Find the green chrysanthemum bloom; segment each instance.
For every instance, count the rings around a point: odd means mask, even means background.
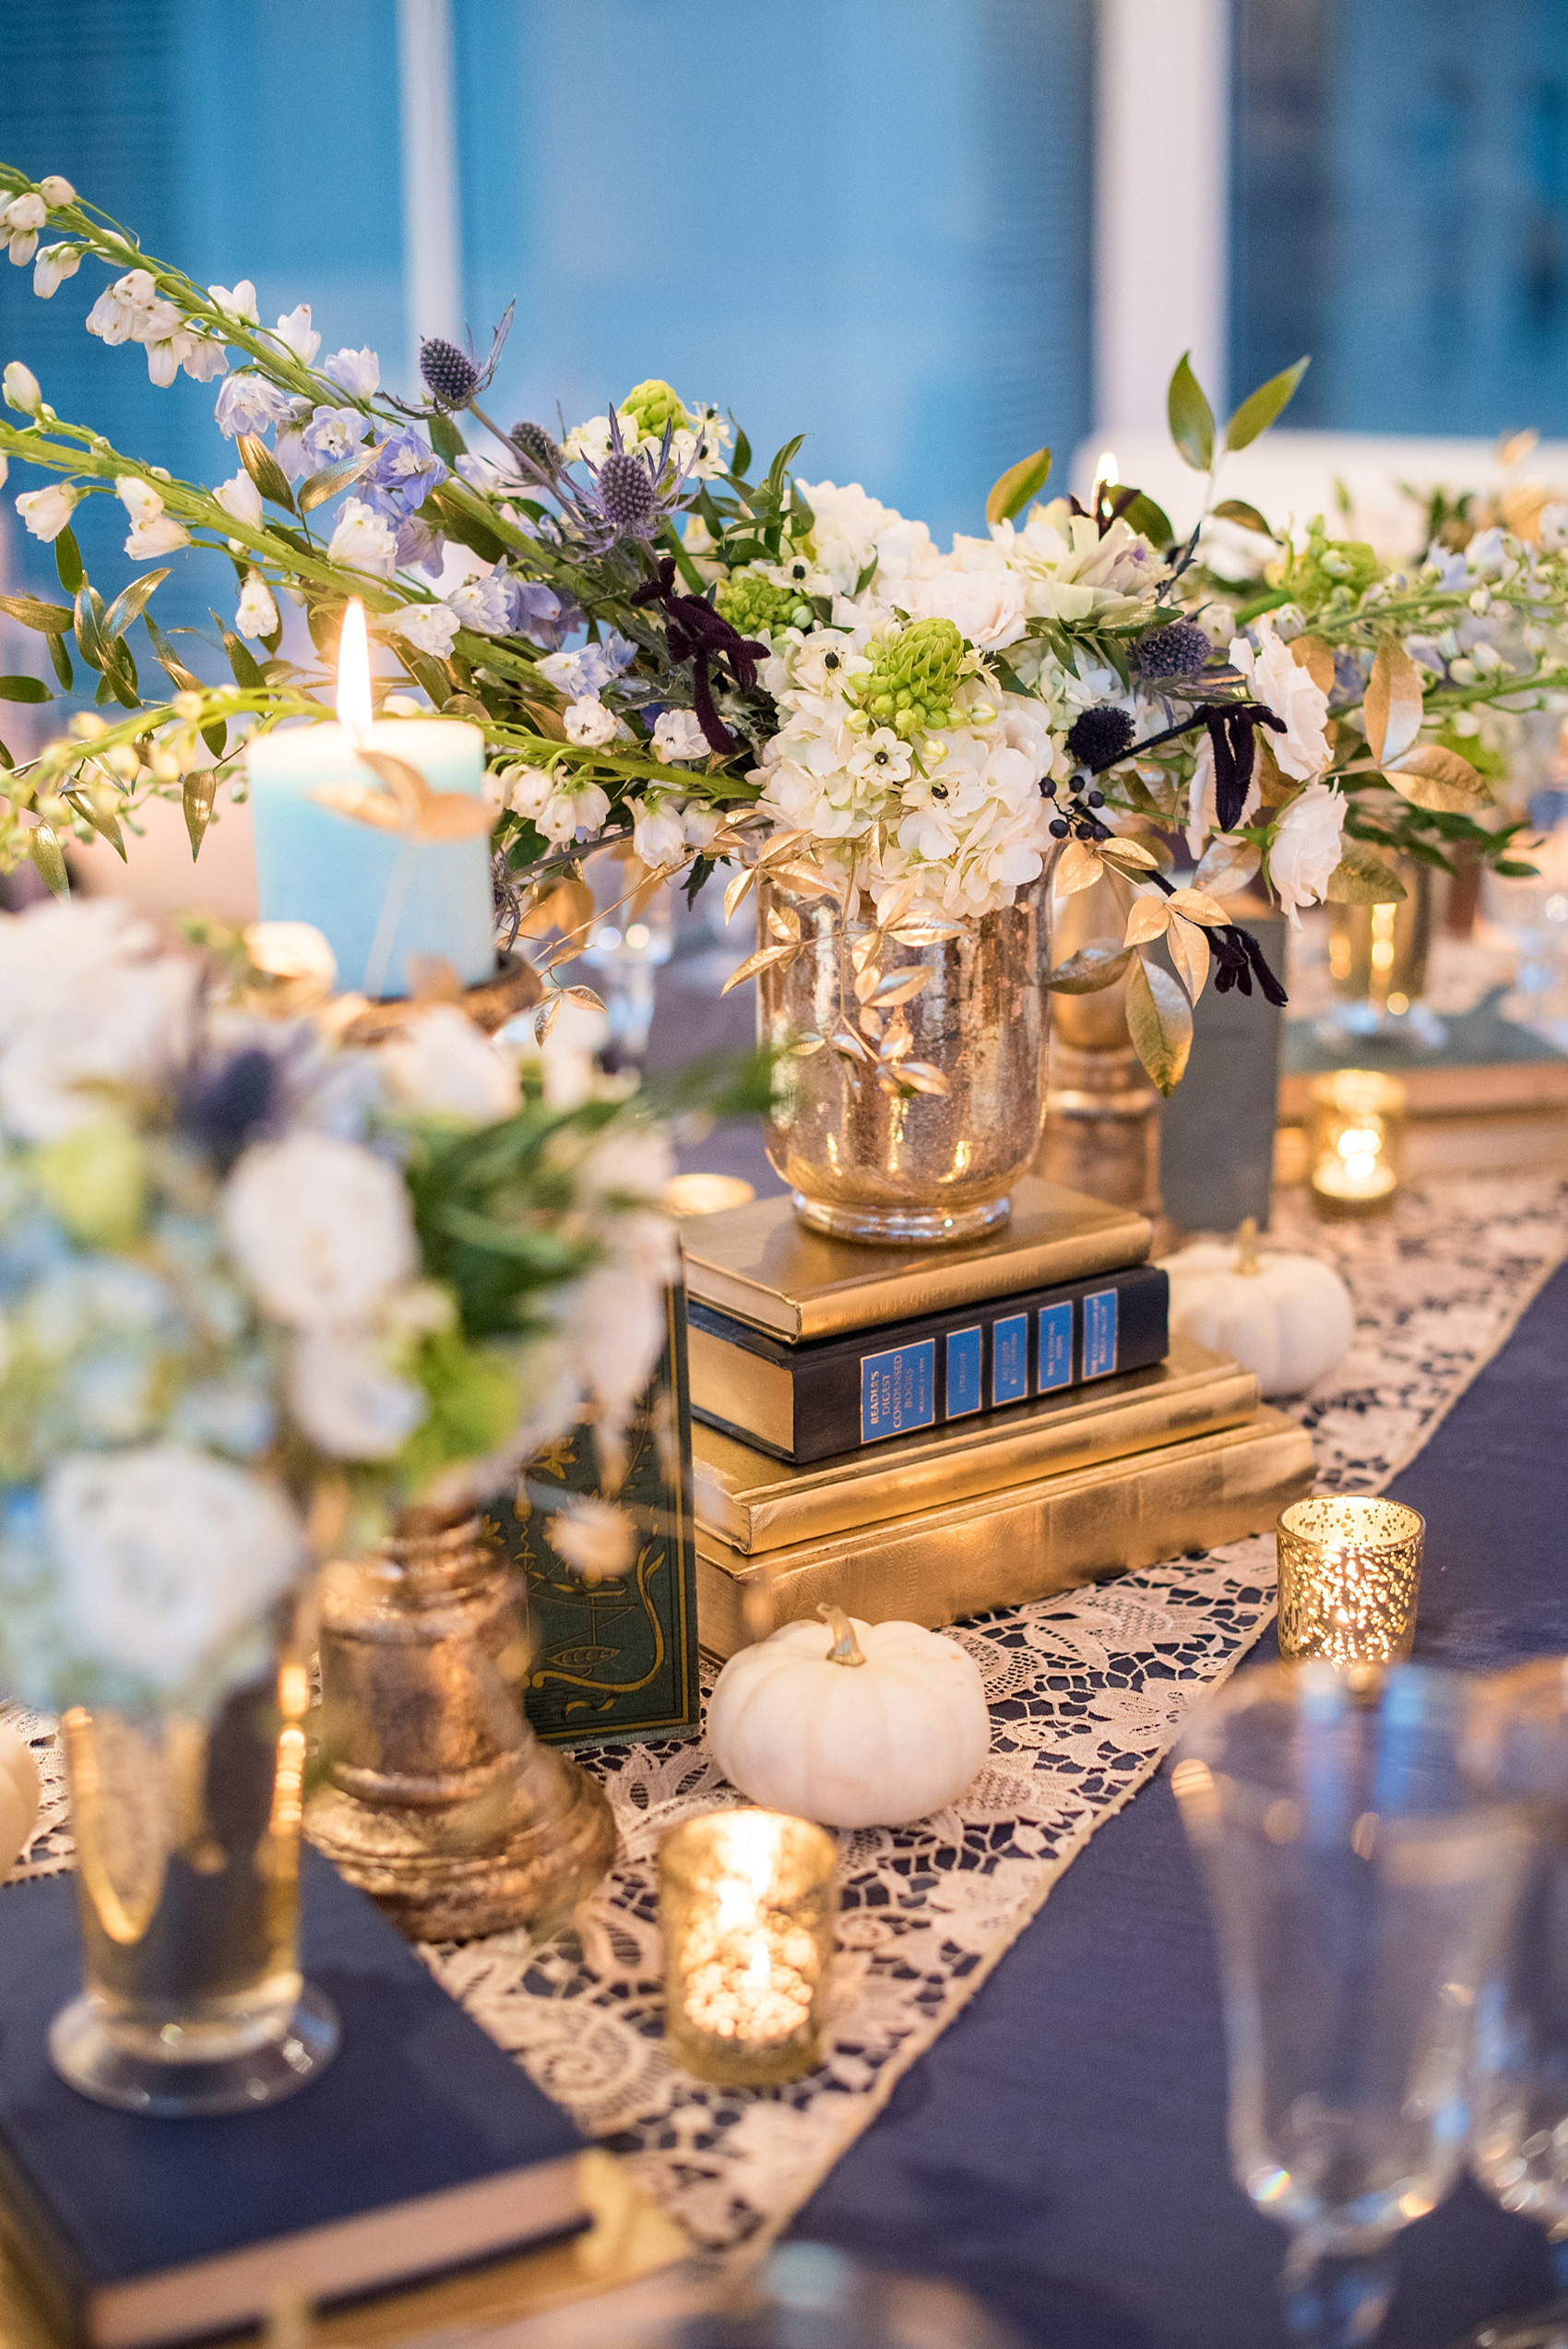
[[[671,385],[663,379],[647,379],[635,387],[621,404],[621,413],[631,416],[644,434],[660,435],[671,422],[677,429],[691,427],[693,420]]]
[[[756,570],[742,569],[720,583],[717,595],[718,611],[744,637],[756,638],[783,630],[791,626],[809,629],[816,618],[811,605],[796,589],[777,585]]]
[[[872,666],[870,674],[861,681],[856,697],[861,709],[878,724],[888,726],[904,740],[954,723],[952,701],[965,658],[964,638],[951,619],[934,618],[916,622],[874,640],[867,649]]]

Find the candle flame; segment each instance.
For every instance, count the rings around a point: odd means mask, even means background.
[[[1100,485],[1109,488],[1115,488],[1120,483],[1118,460],[1114,452],[1108,449],[1101,452],[1097,460],[1096,472],[1097,479]]]
[[[351,599],[346,607],[339,638],[337,712],[339,722],[362,744],[366,737],[373,720],[371,677],[364,609],[359,599]]]

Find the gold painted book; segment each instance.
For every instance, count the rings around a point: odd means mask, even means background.
[[[997,1232],[975,1242],[905,1247],[829,1239],[802,1227],[787,1197],[764,1199],[683,1222],[687,1287],[693,1299],[790,1341],[806,1341],[905,1320],[1002,1295],[1063,1284],[1141,1263],[1147,1257],[1153,1233],[1146,1217],[1028,1176],[1014,1188],[1012,1216]]]
[[[548,1533],[552,1515],[576,1494],[600,1491],[600,1466],[593,1429],[584,1425],[530,1462],[516,1501],[496,1503],[489,1513],[527,1585],[530,1663],[524,1704],[530,1724],[544,1741],[566,1746],[612,1739],[683,1735],[699,1726],[691,1473],[691,1433],[683,1295],[678,1285],[669,1292],[667,1348],[626,1431],[627,1471],[616,1498],[631,1518],[636,1536],[626,1570],[591,1582],[557,1555]]]
[[[1293,1419],[1262,1406],[1239,1425],[1140,1454],[823,1538],[748,1556],[699,1525],[696,1543],[699,1630],[702,1648],[723,1659],[782,1622],[812,1617],[820,1604],[832,1604],[868,1621],[908,1619],[935,1628],[976,1613],[1019,1604],[1272,1528],[1280,1508],[1309,1491],[1314,1471],[1310,1437]]]
[[[1018,1408],[1004,1420],[962,1429],[939,1429],[802,1466],[786,1465],[716,1429],[694,1423],[694,1500],[698,1524],[741,1553],[754,1554],[836,1533],[1161,1447],[1240,1424],[1256,1410],[1257,1379],[1224,1356],[1178,1337],[1166,1362]]]

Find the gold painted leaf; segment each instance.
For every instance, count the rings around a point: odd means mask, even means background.
[[[1210,925],[1227,925],[1231,920],[1231,914],[1218,900],[1197,886],[1178,888],[1168,900],[1171,912],[1193,923]]]
[[[870,1001],[882,977],[880,960],[857,960],[856,974],[853,983],[853,991],[860,1003]]]
[[[1103,867],[1099,854],[1085,841],[1073,841],[1064,848],[1056,866],[1054,886],[1057,896],[1067,896],[1092,886],[1101,877]]]
[[[98,807],[87,793],[65,792],[65,796],[71,808],[114,848],[124,863],[129,861],[117,817],[113,812]],[[185,787],[188,794],[190,787],[188,781]]]
[[[841,1025],[834,1032],[830,1040],[832,1048],[844,1056],[863,1064],[869,1064],[874,1056],[859,1035],[846,1025]]]
[[[1193,1005],[1198,1001],[1209,973],[1211,960],[1210,948],[1202,929],[1177,914],[1171,919],[1167,936],[1167,950]]]
[[[1120,834],[1099,845],[1099,852],[1103,857],[1117,860],[1142,870],[1158,870],[1160,860],[1158,854],[1145,842],[1129,835]]]
[[[757,860],[759,868],[770,867],[781,858],[788,855],[803,841],[810,837],[809,830],[802,827],[775,835],[761,850]]]
[[[1217,894],[1232,894],[1242,890],[1261,868],[1261,853],[1254,844],[1223,836],[1212,841],[1200,860],[1194,876],[1194,887]]]
[[[836,884],[813,866],[793,862],[770,868],[766,877],[776,886],[787,886],[792,892],[811,896],[830,896],[836,894]]]
[[[413,831],[413,818],[398,799],[369,783],[327,782],[317,785],[308,795],[314,802],[361,824],[385,832],[405,834]]]
[[[918,884],[913,878],[906,877],[885,895],[877,909],[877,927],[885,932],[894,929],[913,902],[918,892]]]
[[[747,980],[778,965],[793,961],[802,950],[798,945],[777,945],[759,949],[745,960],[725,982],[720,990],[721,996],[726,995]]]
[[[1136,956],[1129,972],[1124,1008],[1129,1033],[1142,1066],[1163,1094],[1169,1096],[1182,1078],[1190,1055],[1193,1033],[1192,1008],[1178,983],[1157,965]]]
[[[1050,972],[1045,983],[1048,990],[1068,994],[1085,994],[1101,991],[1117,982],[1127,967],[1134,950],[1111,936],[1092,940]]]
[[[929,1095],[946,1095],[950,1090],[950,1080],[944,1073],[927,1062],[905,1060],[899,1064],[897,1072],[900,1084]]]
[[[1463,755],[1438,744],[1417,744],[1384,771],[1384,779],[1409,803],[1429,811],[1472,815],[1491,804],[1491,794],[1483,778]]]
[[[1329,902],[1358,904],[1396,903],[1407,896],[1405,886],[1392,867],[1366,845],[1348,838],[1343,841],[1340,861],[1329,876],[1324,894]]]
[[[888,1008],[908,1002],[923,990],[934,974],[928,967],[887,972],[878,979],[870,999],[875,1006]]]
[[[857,1016],[857,1025],[862,1034],[873,1040],[880,1040],[883,1030],[883,1015],[873,1007],[866,1005],[861,1008]]]
[[[1123,943],[1130,948],[1150,943],[1165,934],[1170,919],[1170,903],[1163,895],[1148,895],[1136,898],[1130,910]]]
[[[952,942],[965,935],[965,924],[942,917],[921,917],[917,921],[889,931],[887,935],[898,944],[917,948]]]
[[[1420,670],[1396,638],[1389,637],[1380,643],[1365,694],[1363,713],[1366,739],[1374,760],[1383,765],[1396,759],[1415,742],[1422,720],[1422,686]]]
[[[768,908],[767,929],[775,940],[797,943],[802,939],[800,915],[792,909],[773,905]]]
[[[193,863],[196,858],[212,815],[217,787],[217,775],[209,769],[187,775],[184,780],[183,790],[184,815],[192,851]]]
[[[807,1031],[788,1047],[790,1056],[802,1058],[813,1056],[826,1047],[826,1039],[814,1031]]]
[[[536,1039],[541,1044],[551,1031],[567,1001],[587,1008],[603,1011],[605,1008],[601,998],[594,990],[584,985],[574,985],[566,988],[552,990],[535,1014],[534,1024]]]
[[[1335,682],[1334,652],[1324,639],[1314,634],[1309,633],[1292,640],[1289,647],[1291,657],[1296,664],[1306,669],[1313,680],[1325,695],[1332,693]]]
[[[69,896],[68,876],[64,853],[57,835],[49,822],[39,820],[28,831],[27,841],[28,852],[38,872],[54,895],[65,898]]]
[[[736,874],[725,887],[723,897],[723,909],[726,924],[731,920],[737,909],[754,882],[756,876],[755,867],[746,866]]]
[[[1260,732],[1255,740],[1254,777],[1259,792],[1260,803],[1266,807],[1282,807],[1298,796],[1305,785],[1283,776],[1270,745]]]

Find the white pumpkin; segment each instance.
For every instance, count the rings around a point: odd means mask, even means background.
[[[707,1730],[714,1755],[731,1782],[759,1806],[835,1827],[896,1826],[928,1816],[956,1798],[969,1786],[990,1751],[991,1724],[979,1668],[957,1643],[909,1622],[866,1623],[823,1606],[824,1622],[794,1621],[730,1659],[720,1675],[708,1707]]]
[[[33,1833],[40,1806],[41,1785],[37,1766],[30,1746],[14,1729],[0,1723],[0,1879],[4,1878],[19,1857]]]
[[[1262,1395],[1270,1399],[1303,1394],[1343,1358],[1352,1340],[1355,1315],[1347,1284],[1331,1266],[1314,1257],[1257,1250],[1255,1226],[1249,1219],[1235,1242],[1200,1240],[1162,1261],[1170,1280],[1170,1330],[1230,1356],[1257,1376]]]

